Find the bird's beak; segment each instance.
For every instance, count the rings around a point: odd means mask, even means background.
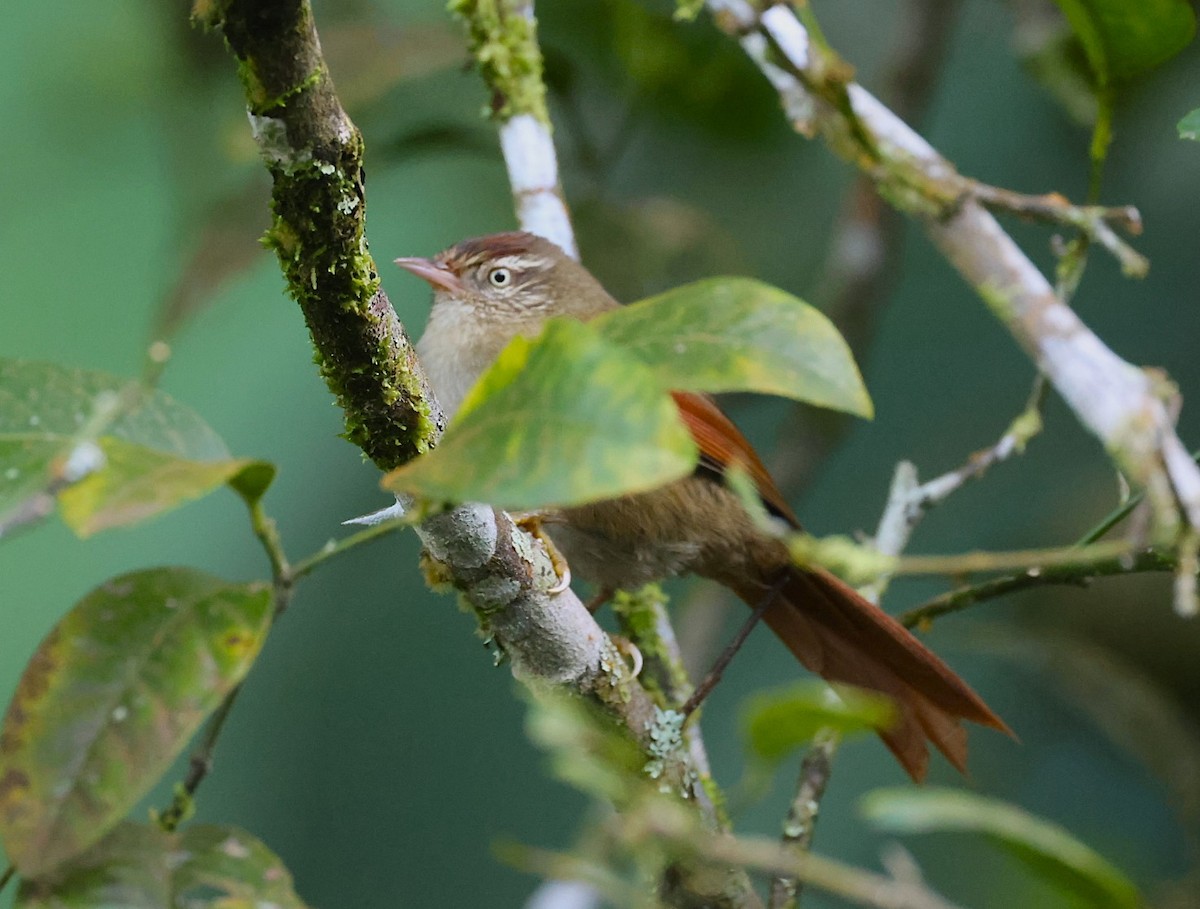
[[[463,289],[459,278],[445,266],[432,260],[419,257],[402,257],[394,260],[397,265],[429,283],[435,290],[442,289],[456,294]]]

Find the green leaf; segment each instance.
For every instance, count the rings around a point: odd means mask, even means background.
[[[42,643],[27,667],[0,730],[0,837],[9,856],[24,876],[37,876],[90,846],[108,830],[156,783],[210,712],[246,674],[260,650],[272,618],[272,595],[263,584],[235,585],[187,568],[161,568],[123,575],[92,591],[71,610]]]
[[[779,289],[749,278],[720,277],[685,285],[601,316],[591,323],[611,342],[636,354],[656,372],[663,384],[672,389],[707,392],[748,391],[779,395],[866,417],[873,416],[871,401],[847,344],[829,320],[812,306]]]
[[[902,834],[941,831],[969,832],[983,834],[1022,860],[1042,877],[1096,909],[1135,909],[1142,904],[1137,889],[1124,873],[1060,826],[1032,815],[1013,805],[959,790],[898,788],[877,790],[867,795],[861,802],[861,810],[868,820],[885,831]]]
[[[802,682],[754,695],[749,699],[742,710],[746,741],[755,755],[769,762],[778,762],[797,749],[808,745],[819,731],[831,728],[844,736],[888,727],[894,718],[894,708],[889,700],[879,695],[847,686],[832,687],[820,682]]]
[[[1177,54],[1191,42],[1196,30],[1195,14],[1185,0],[1056,0],[1083,46],[1098,84],[1103,86],[1133,78],[1161,64]]]
[[[265,488],[274,468],[261,462],[232,458],[221,439],[193,412],[165,394],[140,388],[136,383],[107,374],[27,361],[0,360],[0,531],[45,515],[43,504],[57,494],[64,521],[81,536],[144,519],[211,492],[228,482]]]
[[[1186,114],[1178,123],[1177,126],[1180,138],[1196,141],[1200,141],[1200,107]]]
[[[198,825],[176,834],[168,834],[157,828],[125,822],[116,827],[112,833],[83,854],[45,876],[23,881],[17,900],[18,909],[69,909],[115,905],[125,909],[161,909],[185,906],[195,909],[258,909],[267,905],[279,909],[303,909],[304,904],[294,891],[292,878],[282,863],[262,842],[238,828]]]
[[[436,449],[385,476],[385,488],[437,501],[483,501],[509,509],[577,504],[650,489],[688,474],[696,464],[697,451],[671,400],[651,371],[632,355],[604,341],[591,327],[569,319],[550,320],[537,340],[518,338],[509,344],[469,394]]]

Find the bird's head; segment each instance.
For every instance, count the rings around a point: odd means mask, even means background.
[[[565,315],[586,319],[615,304],[590,273],[549,240],[526,232],[506,232],[462,241],[431,258],[409,257],[395,259],[396,264],[429,283],[433,288],[434,317],[441,308],[454,309],[457,316],[467,316],[484,323],[509,324],[516,329],[513,334],[526,333],[530,325],[538,326],[550,316]]]

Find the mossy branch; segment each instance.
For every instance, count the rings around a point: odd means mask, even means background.
[[[521,114],[531,115],[546,126],[550,125],[543,79],[543,60],[536,36],[536,23],[529,0],[449,0],[448,9],[467,23],[470,49],[482,76],[492,94],[489,113],[499,121],[505,122]]]
[[[273,222],[264,242],[276,252],[291,295],[299,303],[311,334],[320,371],[345,412],[346,438],[361,448],[381,469],[393,469],[434,445],[443,422],[410,342],[383,290],[366,241],[362,137],[340,104],[321,51],[309,2],[302,0],[205,0],[195,6],[194,16],[207,27],[220,31],[238,60],[254,136],[273,181]]]

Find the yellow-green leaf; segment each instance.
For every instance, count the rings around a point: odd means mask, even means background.
[[[667,388],[705,392],[754,392],[774,394],[866,417],[873,416],[873,406],[849,347],[828,318],[799,298],[755,279],[721,276],[692,283],[608,313],[591,322],[610,342],[636,354],[656,373]]]
[[[860,808],[869,821],[885,831],[899,834],[944,831],[982,834],[1019,858],[1043,878],[1080,899],[1081,904],[1098,909],[1136,909],[1143,904],[1137,889],[1125,874],[1062,827],[1005,802],[959,790],[930,788],[877,789],[863,798]]]
[[[1181,118],[1177,125],[1178,132],[1180,138],[1196,141],[1200,141],[1200,108],[1197,108]]]
[[[829,729],[848,735],[888,727],[894,717],[894,708],[888,699],[877,694],[848,686],[839,686],[835,689],[819,681],[797,683],[753,695],[742,710],[746,741],[755,755],[769,762],[777,762],[796,750],[809,744],[820,730]]]
[[[261,841],[238,828],[196,824],[179,833],[168,834],[158,828],[125,822],[86,852],[42,877],[24,880],[17,898],[17,909],[86,909],[118,905],[123,909],[165,909],[171,907],[226,909],[305,909],[294,890],[292,878],[282,863]]]
[[[272,593],[264,584],[235,585],[190,569],[162,568],[119,576],[89,593],[53,629],[29,662],[0,729],[0,837],[6,852],[24,876],[37,876],[92,845],[158,781],[207,715],[246,674],[260,650],[272,617]]]
[[[649,489],[689,474],[697,460],[696,448],[665,388],[638,358],[603,340],[588,324],[552,319],[537,340],[515,339],[470,392],[436,449],[386,476],[384,486],[393,491],[442,502],[483,501],[505,508],[529,509],[550,505],[571,505]]]
[[[1060,0],[1056,0],[1083,46],[1097,83],[1104,85],[1133,78],[1161,64],[1177,54],[1191,42],[1196,30],[1195,12],[1185,0]]]
[[[261,495],[273,474],[271,465],[232,457],[223,442],[193,411],[160,392],[142,388],[135,382],[102,373],[28,361],[0,360],[0,532],[43,517],[57,496],[64,519],[80,536],[141,520],[208,493],[228,482]]]

